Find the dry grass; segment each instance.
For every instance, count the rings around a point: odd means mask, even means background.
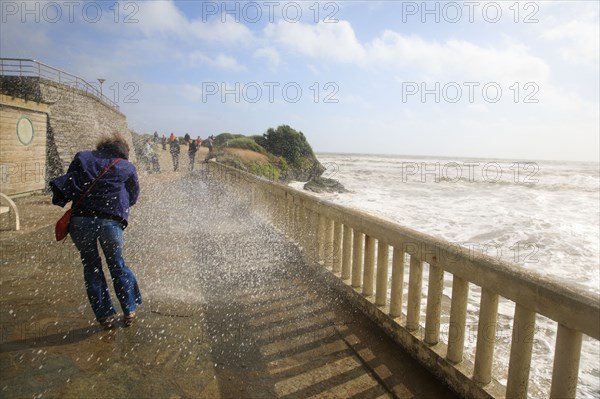
[[[234,148],[225,148],[225,154],[232,156],[239,159],[242,163],[247,164],[254,162],[263,163],[268,163],[269,161],[267,156],[250,150]]]

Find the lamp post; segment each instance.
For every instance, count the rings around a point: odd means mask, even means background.
[[[99,78],[97,79],[100,84],[100,96],[102,100],[103,97],[102,90],[102,86],[105,81],[105,79]]]

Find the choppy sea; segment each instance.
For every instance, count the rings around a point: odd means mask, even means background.
[[[319,160],[327,169],[323,176],[339,180],[351,192],[339,194],[321,194],[323,198],[334,203],[360,209],[413,229],[521,266],[561,281],[568,281],[595,295],[600,295],[600,163],[590,162],[538,161],[491,159],[418,157],[410,156],[345,154],[317,153]],[[547,397],[549,393],[556,328],[555,322],[540,316],[537,321],[529,393],[531,397]],[[584,336],[577,397],[600,397],[600,343]],[[500,382],[506,383],[514,304],[506,300],[500,302],[494,366],[494,374]],[[476,315],[480,298],[477,290],[471,290],[467,332],[477,330]],[[467,336],[465,355],[474,359],[475,336]],[[299,188],[303,184],[295,181],[292,186]],[[444,293],[451,295],[451,288]]]

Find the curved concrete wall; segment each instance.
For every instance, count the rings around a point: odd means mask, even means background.
[[[0,76],[0,92],[7,95],[29,101],[34,101],[48,105],[47,118],[47,146],[46,173],[45,180],[48,181],[64,173],[76,152],[83,150],[93,149],[97,141],[102,135],[116,131],[122,133],[127,139],[131,147],[131,159],[135,161],[135,154],[131,134],[127,126],[126,116],[114,108],[100,101],[97,97],[78,88],[36,77]]]

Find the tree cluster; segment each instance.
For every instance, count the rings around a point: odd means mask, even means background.
[[[293,167],[304,167],[303,162],[308,158],[312,160],[314,156],[313,150],[302,132],[299,132],[287,125],[281,125],[275,129],[269,128],[266,133],[261,136],[251,136],[255,141],[273,155],[285,158],[288,164]]]

